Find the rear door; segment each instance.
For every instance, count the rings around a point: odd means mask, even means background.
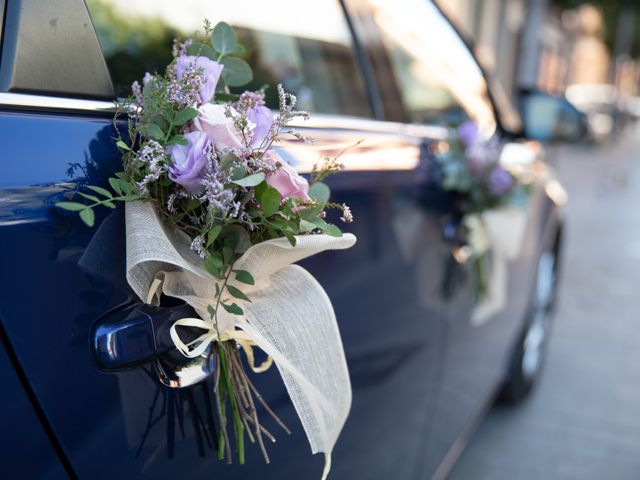
[[[0,130],[3,142],[0,183],[0,263],[5,273],[0,290],[0,319],[71,473],[83,478],[252,478],[312,478],[320,475],[323,459],[311,456],[302,430],[275,369],[254,378],[265,397],[293,431],[292,436],[278,435],[278,443],[270,447],[272,465],[263,465],[258,449],[250,448],[245,467],[218,464],[209,439],[211,384],[204,383],[184,390],[162,387],[149,364],[117,373],[98,370],[90,348],[94,320],[112,308],[135,301],[124,277],[124,226],[121,209],[100,212],[93,230],[52,206],[80,181],[104,186],[107,177],[119,168],[110,115],[99,97],[110,95],[110,83],[83,1],[59,1],[55,6],[66,15],[38,8],[36,0],[25,0],[10,3],[6,23],[14,31],[9,41],[5,37],[1,67],[4,93],[0,93]],[[342,157],[348,171],[331,179],[337,201],[350,204],[356,217],[352,230],[360,239],[352,251],[328,253],[304,262],[332,298],[340,325],[355,395],[351,415],[334,453],[333,479],[411,477],[424,446],[424,432],[428,429],[441,341],[441,305],[434,300],[439,276],[435,252],[442,248],[436,224],[418,209],[416,191],[424,145],[444,138],[442,128],[405,129],[403,125],[374,120],[374,93],[354,53],[351,34],[339,2],[234,2],[214,7],[207,1],[193,1],[176,7],[133,0],[114,2],[91,0],[87,4],[117,91],[125,93],[129,82],[166,63],[173,36],[198,29],[204,17],[236,24],[256,73],[256,87],[279,81],[299,96],[300,106],[318,113],[304,129],[317,140],[314,147],[286,142],[281,153],[303,171],[322,155],[332,155],[364,138],[365,142]],[[40,64],[24,52],[41,52]],[[434,248],[420,247],[425,238]]]
[[[456,127],[469,120],[475,121],[488,137],[493,135],[502,143],[496,114],[484,75],[467,47],[440,11],[432,2],[424,0],[400,0],[392,3],[381,0],[353,0],[348,3],[358,15],[358,27],[372,38],[369,54],[380,85],[396,85],[396,88],[384,88],[382,101],[386,115],[419,125],[439,125],[447,127],[450,135],[455,135]],[[456,440],[463,438],[467,428],[491,401],[498,385],[503,377],[515,335],[524,317],[530,278],[528,271],[530,258],[510,266],[510,286],[507,293],[509,302],[505,310],[480,322],[471,321],[477,305],[473,277],[469,268],[454,259],[452,244],[443,248],[438,262],[445,265],[441,272],[439,297],[443,306],[444,324],[442,334],[444,353],[438,372],[438,387],[434,409],[434,419],[427,433],[421,464],[415,474],[421,479],[433,475]],[[426,206],[443,233],[454,225],[446,222],[447,212],[452,212],[451,205],[431,197]],[[524,254],[531,257],[536,245],[528,245]],[[446,151],[449,147],[446,141],[435,150]]]

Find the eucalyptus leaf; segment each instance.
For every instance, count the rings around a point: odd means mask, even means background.
[[[94,211],[90,208],[84,208],[86,209],[80,211],[79,215],[80,217],[87,226],[92,227],[94,226],[95,222],[95,216]]]
[[[248,63],[241,59],[236,57],[226,57],[221,60],[221,62],[224,66],[222,73],[223,80],[229,87],[240,87],[250,82],[253,78],[253,73]]]
[[[212,47],[206,44],[199,42],[194,42],[187,47],[187,54],[195,56],[203,56],[207,57],[212,60],[217,61],[218,55]]]
[[[219,22],[214,28],[211,37],[211,45],[219,54],[223,56],[235,51],[238,46],[236,33],[230,25],[224,22]]]
[[[116,208],[116,206],[112,201],[106,200],[101,204],[109,208],[114,209]]]
[[[319,202],[327,202],[330,197],[330,189],[325,183],[321,182],[317,182],[312,184],[308,192],[310,197],[315,200]]]
[[[245,177],[238,180],[234,180],[232,183],[244,187],[252,187],[256,186],[265,180],[265,175],[262,171]]]

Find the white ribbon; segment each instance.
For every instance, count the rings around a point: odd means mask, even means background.
[[[496,314],[504,309],[506,305],[508,282],[508,263],[518,257],[523,244],[527,222],[527,213],[525,209],[510,206],[486,211],[480,214],[467,215],[463,221],[469,230],[469,243],[474,255],[482,255],[492,248],[492,257],[486,294],[475,307],[472,313],[471,321],[474,326],[479,326],[485,323]]]
[[[218,312],[217,323],[222,339],[217,338],[212,322],[203,320],[209,318],[207,308],[216,298],[216,280],[204,270],[202,261],[189,247],[189,239],[178,230],[167,228],[148,202],[126,202],[127,253],[127,281],[140,298],[157,304],[160,294],[182,299],[192,306],[201,318],[180,319],[171,329],[171,335],[177,347],[187,356],[202,354],[211,341],[235,339],[246,351],[257,345],[275,362],[308,438],[313,453],[325,453],[324,479],[328,474],[332,449],[347,418],[351,403],[351,388],[343,349],[332,305],[326,293],[312,275],[294,262],[326,250],[350,248],[356,240],[352,234],[335,237],[324,235],[309,235],[296,237],[296,246],[291,246],[285,238],[266,241],[251,247],[234,265],[234,269],[250,271],[256,282],[253,286],[239,284],[232,279],[229,283],[240,288],[250,297],[251,302],[242,302],[243,316],[232,315],[223,310]],[[189,345],[182,342],[175,328],[180,325],[205,329],[205,333]],[[263,363],[259,368],[269,368]]]

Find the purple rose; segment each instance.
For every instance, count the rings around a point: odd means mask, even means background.
[[[489,176],[488,183],[489,189],[491,193],[495,196],[500,196],[508,192],[512,187],[514,183],[514,180],[511,174],[502,168],[497,165],[491,172]]]
[[[202,103],[208,102],[212,99],[220,76],[223,69],[223,65],[206,57],[198,56],[181,55],[176,58],[176,75],[177,79],[182,79],[189,70],[200,71],[203,82],[199,92],[199,98]]]
[[[247,114],[247,119],[255,125],[253,129],[253,136],[252,143],[254,147],[258,147],[267,136],[273,123],[273,115],[270,109],[264,106],[256,106],[256,107],[248,109]]]
[[[181,145],[177,144],[166,147],[173,165],[169,168],[169,176],[171,180],[181,185],[190,193],[196,193],[201,190],[207,160],[206,155],[211,149],[211,144],[206,133],[199,131],[195,131],[184,135],[187,140],[187,145]]]
[[[478,125],[470,120],[465,122],[458,127],[458,133],[460,140],[464,143],[466,147],[470,147],[474,146],[478,144],[480,140],[480,135]]]

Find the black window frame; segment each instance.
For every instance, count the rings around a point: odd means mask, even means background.
[[[21,93],[68,98],[98,99],[109,100],[113,98],[113,89],[110,77],[84,0],[60,0],[47,4],[34,0],[2,0],[4,9],[0,61],[0,93]],[[45,17],[49,7],[63,13],[56,17]],[[64,23],[64,32],[58,29],[58,22]],[[70,45],[73,49],[73,56],[67,50]],[[33,49],[34,43],[41,48]],[[30,42],[25,42],[24,38],[29,38]],[[72,19],[68,21],[70,14]]]

